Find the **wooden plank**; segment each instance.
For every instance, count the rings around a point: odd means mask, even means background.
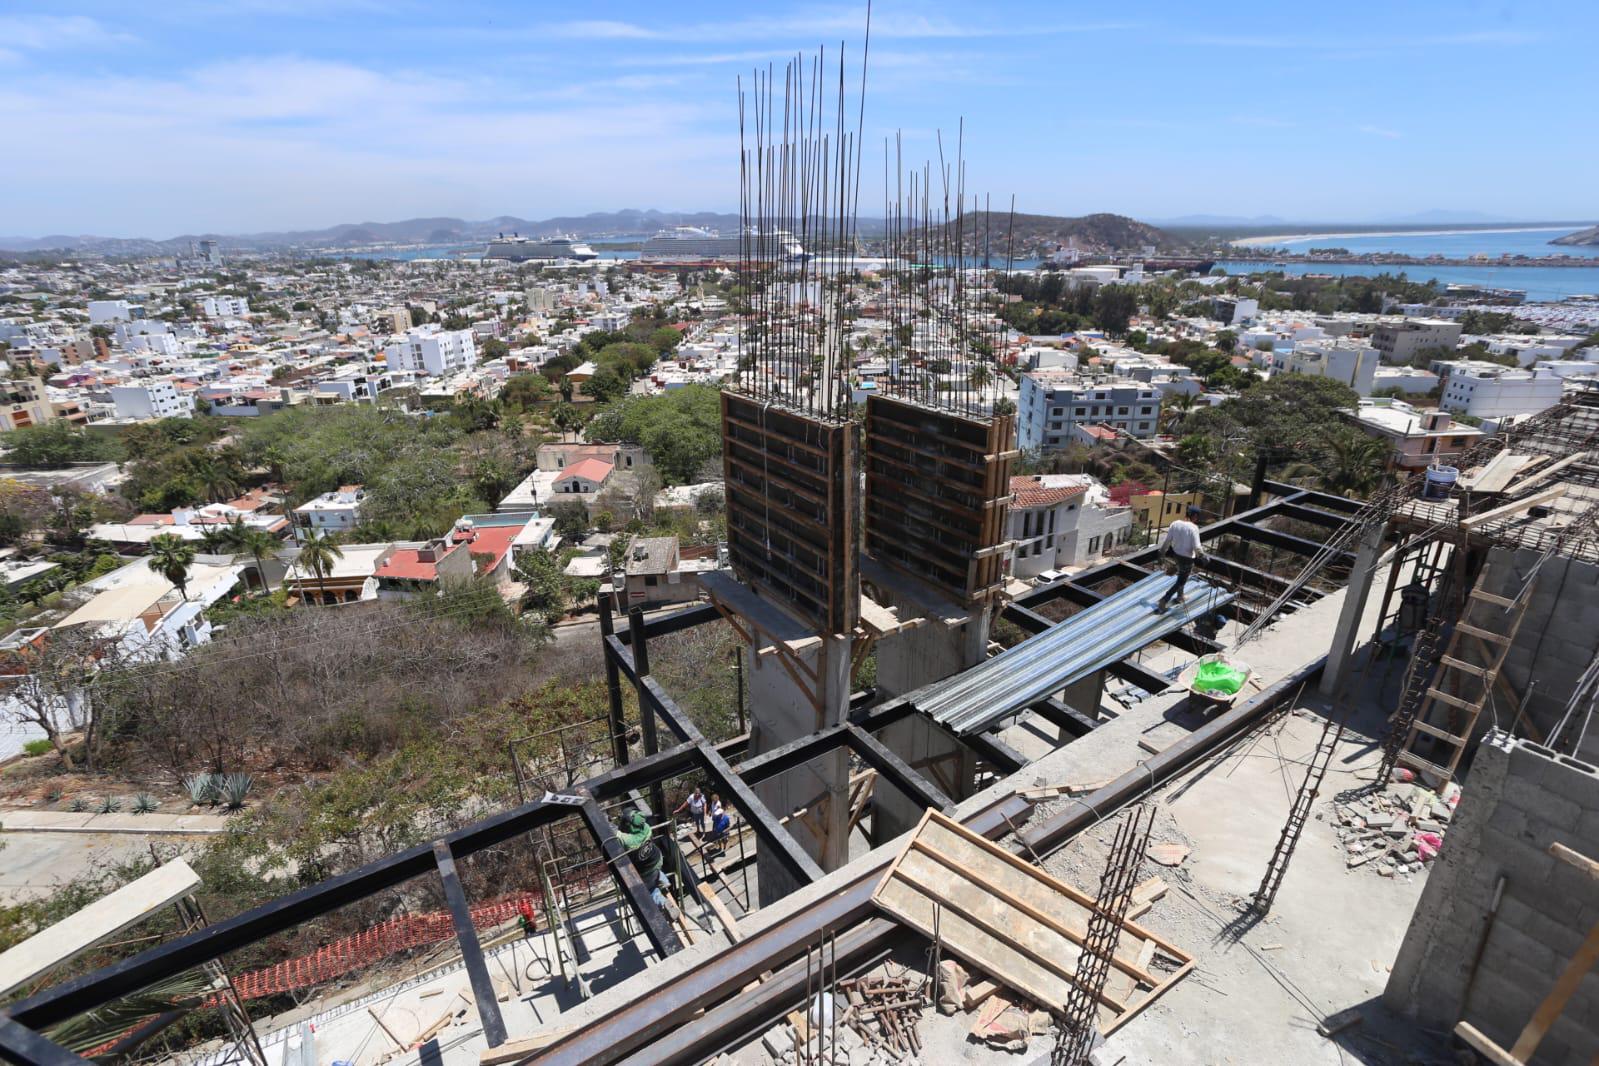
[[[1559,860],[1573,866],[1591,878],[1599,881],[1599,862],[1576,851],[1561,843],[1557,842],[1550,845],[1549,851],[1550,855]]]
[[[1510,1051],[1511,1057],[1521,1063],[1531,1059],[1548,1030],[1563,1011],[1585,977],[1599,959],[1599,923],[1597,921],[1548,994],[1536,1010]]]
[[[903,923],[931,937],[934,911],[938,907],[940,935],[946,949],[1003,985],[1058,1011],[1075,986],[1077,961],[1095,903],[1089,896],[964,829],[936,811],[929,810],[874,892],[874,902]],[[1192,956],[1133,923],[1126,924],[1112,954],[1114,979],[1100,995],[1101,1025],[1108,1030],[1125,1022],[1192,966]],[[1162,978],[1146,968],[1157,950],[1180,965],[1176,975]],[[1160,892],[1158,886],[1147,881],[1140,887],[1148,897]]]
[[[1591,458],[1591,452],[1576,452],[1557,461],[1546,469],[1532,473],[1514,487],[1519,490],[1528,489],[1547,481],[1574,464]]]
[[[1487,592],[1479,588],[1473,588],[1469,594],[1469,598],[1507,609],[1515,605],[1516,600]]]
[[[1427,694],[1429,698],[1466,711],[1473,712],[1480,711],[1482,704],[1481,700],[1474,702],[1468,702],[1458,697],[1442,691],[1434,687],[1428,689]]]
[[[108,894],[0,954],[0,995],[7,993],[87,951],[100,942],[149,917],[155,912],[194,892],[202,881],[183,859],[175,859]]]
[[[1494,1066],[1527,1066],[1524,1061],[1515,1057],[1467,1022],[1462,1021],[1455,1026],[1455,1034],[1488,1060]]]
[[[1502,645],[1509,645],[1512,641],[1502,634],[1478,627],[1461,621],[1455,628],[1456,632],[1471,636],[1480,640]]]
[[[528,1037],[507,1042],[496,1047],[486,1049],[481,1053],[479,1066],[502,1066],[509,1063],[518,1062],[535,1052],[542,1050],[579,1028],[575,1024],[552,1029],[547,1029]]]
[[[1537,506],[1550,502],[1564,494],[1567,486],[1561,484],[1538,492],[1489,511],[1468,518],[1461,522],[1461,527],[1469,531],[1473,531],[1492,521],[1517,515]]]
[[[736,920],[720,898],[714,886],[706,886],[702,888],[702,893],[707,903],[716,916],[728,938],[733,943],[737,943],[743,939],[743,935],[739,929]]]
[[[1472,492],[1491,493],[1501,493],[1506,489],[1511,481],[1527,464],[1533,457],[1529,455],[1500,452],[1489,463],[1473,476],[1462,479],[1462,487]]]

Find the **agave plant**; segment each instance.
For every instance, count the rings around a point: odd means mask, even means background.
[[[46,790],[45,797],[46,801],[52,803],[58,802],[62,799],[63,791],[61,787],[57,786],[52,786]]]
[[[183,784],[192,806],[215,805],[218,800],[220,775],[208,773],[198,773],[183,779]]]
[[[107,795],[102,801],[98,809],[98,813],[114,813],[120,811],[122,807],[122,800],[118,797]]]
[[[132,814],[143,814],[153,812],[158,809],[159,803],[151,794],[142,792],[133,799]]]
[[[227,810],[238,810],[244,806],[245,799],[253,783],[253,777],[247,773],[232,773],[223,775],[220,786],[220,795]]]
[[[69,807],[70,812],[81,813],[88,810],[88,802],[82,795],[74,797],[70,802]]]

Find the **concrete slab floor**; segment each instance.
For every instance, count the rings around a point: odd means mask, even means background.
[[[1338,793],[1369,785],[1381,757],[1375,741],[1384,714],[1376,701],[1357,700],[1350,727],[1339,744],[1271,912],[1263,921],[1244,921],[1239,906],[1258,886],[1323,727],[1328,705],[1307,695],[1292,712],[1236,741],[1224,753],[1157,791],[1150,800],[1159,810],[1152,842],[1175,842],[1191,849],[1179,867],[1169,869],[1147,862],[1140,877],[1162,876],[1173,888],[1140,922],[1196,954],[1197,969],[1108,1040],[1105,1062],[1124,1056],[1124,1066],[1180,1062],[1218,1064],[1455,1062],[1442,1043],[1385,1011],[1378,1000],[1425,880],[1421,877],[1377,878],[1363,868],[1348,869],[1333,806]],[[1096,888],[1116,819],[1110,819],[1047,859],[1045,869],[1091,892]],[[1359,1005],[1364,1021],[1330,1041],[1315,1028],[1326,1016]]]

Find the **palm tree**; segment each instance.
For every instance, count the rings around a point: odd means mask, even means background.
[[[264,568],[264,558],[268,555],[275,555],[280,545],[279,539],[266,530],[259,527],[246,525],[240,518],[235,517],[229,523],[225,532],[226,542],[232,550],[252,555],[264,591],[271,593],[271,587]]]
[[[561,430],[564,441],[565,435],[581,423],[581,417],[574,405],[568,402],[563,402],[556,405],[552,413],[552,421]]]
[[[992,383],[993,376],[989,367],[981,363],[977,363],[972,365],[968,373],[968,383],[973,391],[980,393]]]
[[[214,456],[209,456],[202,460],[197,471],[207,498],[214,502],[223,502],[237,495],[239,491],[239,485],[233,474],[231,464]]]
[[[308,570],[317,578],[322,602],[326,603],[326,594],[325,579],[332,568],[335,560],[343,557],[342,550],[329,534],[321,531],[313,530],[307,533],[303,539],[298,562],[304,569]]]
[[[173,534],[160,534],[151,538],[148,566],[171,582],[178,588],[183,599],[187,601],[186,587],[190,567],[197,553],[196,545]]]
[[[1390,457],[1387,446],[1381,440],[1353,431],[1332,434],[1326,441],[1327,451],[1315,462],[1295,462],[1284,471],[1285,479],[1300,482],[1312,482],[1325,491],[1340,495],[1365,497],[1389,480],[1388,462]]]
[[[1183,423],[1197,405],[1197,400],[1194,395],[1186,393],[1180,393],[1166,399],[1163,415],[1167,422],[1167,433],[1174,433]]]

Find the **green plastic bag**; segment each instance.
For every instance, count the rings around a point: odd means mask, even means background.
[[[1193,689],[1204,692],[1231,695],[1239,691],[1247,679],[1247,673],[1221,661],[1211,661],[1200,664],[1193,683]]]

